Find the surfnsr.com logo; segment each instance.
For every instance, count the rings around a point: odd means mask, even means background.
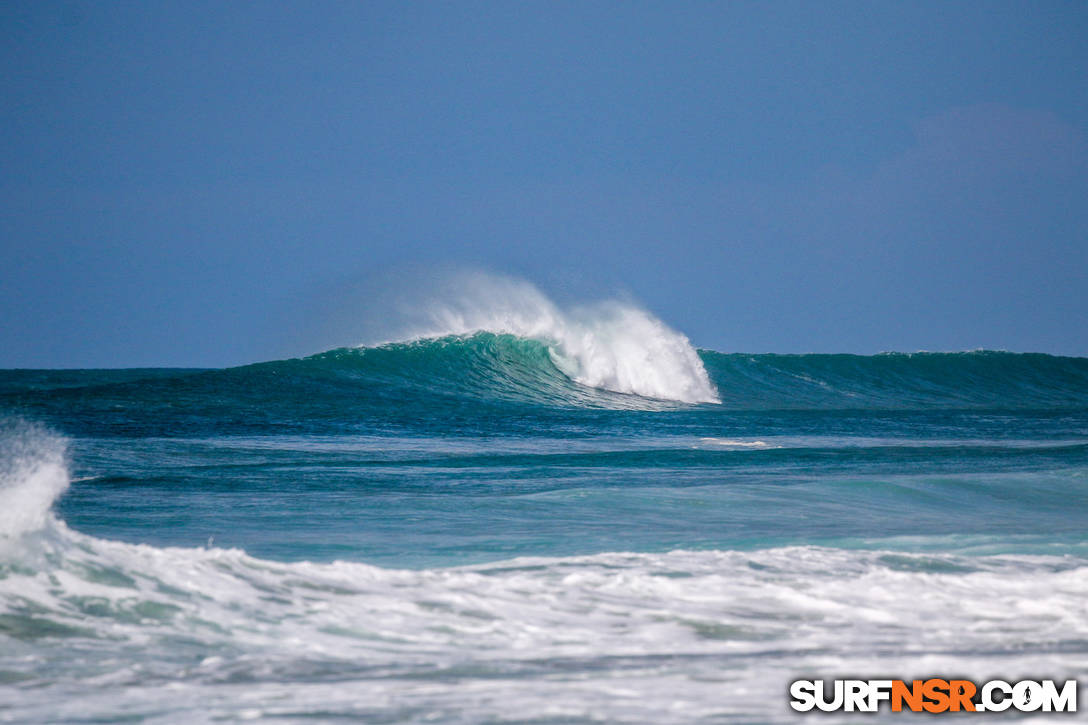
[[[790,684],[791,707],[796,711],[807,712],[816,709],[827,712],[877,712],[883,703],[888,703],[892,712],[910,711],[934,713],[955,712],[999,712],[1012,709],[1024,712],[1077,712],[1077,680],[1069,680],[1059,684],[1052,680],[1027,680],[1011,683],[1001,680],[991,680],[980,685],[968,680],[931,678],[908,682],[901,680],[797,680]]]

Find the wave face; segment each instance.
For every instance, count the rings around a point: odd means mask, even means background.
[[[549,405],[620,408],[653,408],[663,402],[696,402],[670,396],[684,394],[683,390],[670,391],[648,384],[640,386],[648,395],[618,389],[626,386],[591,385],[575,373],[554,345],[543,339],[518,337],[508,333],[477,332],[387,344],[371,348],[345,348],[316,355],[295,363],[271,363],[270,371],[290,366],[292,374],[326,376],[409,395]]]
[[[803,673],[900,675],[967,674],[976,679],[1074,675],[1081,665],[1088,628],[1082,605],[1088,597],[1088,558],[1065,555],[977,555],[841,549],[804,545],[748,551],[684,551],[515,559],[471,566],[414,570],[379,567],[358,562],[290,563],[257,559],[237,549],[147,546],[104,540],[73,531],[48,511],[53,499],[68,485],[61,438],[26,426],[5,435],[15,461],[0,483],[0,643],[0,674],[6,688],[4,718],[25,722],[146,720],[165,724],[233,720],[353,719],[374,722],[612,722],[794,722],[783,695],[786,683]]]

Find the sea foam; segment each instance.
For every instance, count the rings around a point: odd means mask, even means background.
[[[50,517],[50,506],[69,486],[69,476],[66,464],[66,441],[41,427],[20,421],[0,422],[0,543],[11,540],[43,528]]]

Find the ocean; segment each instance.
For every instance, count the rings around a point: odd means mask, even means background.
[[[685,337],[632,305],[613,304],[576,315],[538,313],[477,324],[463,315],[447,316],[434,330],[396,341],[226,369],[4,370],[0,379],[0,722],[42,723],[366,722],[371,723],[753,723],[909,720],[909,714],[796,714],[789,706],[788,683],[799,678],[963,676],[971,680],[1088,677],[1088,359],[988,351],[859,355],[727,354],[693,347]]]

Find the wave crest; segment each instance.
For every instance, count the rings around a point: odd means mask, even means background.
[[[648,312],[629,302],[610,301],[563,309],[526,281],[481,274],[462,275],[423,308],[424,321],[409,332],[408,339],[425,339],[488,332],[538,340],[546,344],[552,361],[564,374],[579,384],[614,392],[688,403],[719,403],[719,397],[696,350],[686,336],[674,330]]]
[[[0,543],[13,540],[43,528],[49,519],[51,505],[68,487],[70,481],[66,461],[66,443],[64,439],[50,433],[41,427],[20,421],[0,422]]]

